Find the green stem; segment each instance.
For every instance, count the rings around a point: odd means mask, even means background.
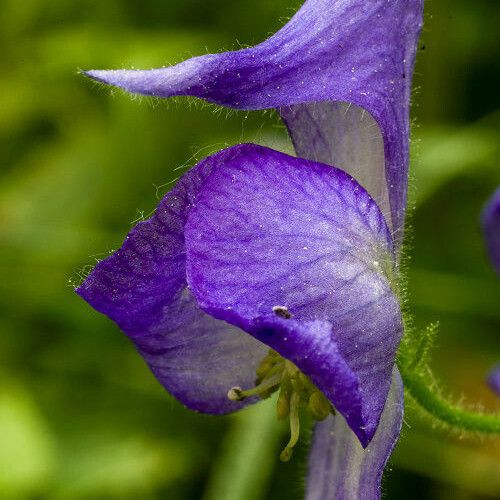
[[[214,458],[214,468],[202,499],[207,500],[260,500],[264,498],[267,486],[272,476],[273,468],[276,462],[275,458],[279,451],[279,443],[282,433],[281,426],[276,418],[275,411],[275,400],[270,398],[239,412],[233,416],[233,423],[222,444],[220,456]]]
[[[463,409],[449,402],[444,399],[430,388],[426,380],[420,375],[407,369],[403,366],[399,366],[404,383],[405,388],[420,407],[424,409],[427,413],[445,423],[456,428],[467,431],[472,431],[491,434],[500,434],[500,415],[491,414],[469,411]]]

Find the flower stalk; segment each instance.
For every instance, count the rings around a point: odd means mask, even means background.
[[[439,394],[429,383],[428,379],[417,372],[409,370],[407,367],[399,365],[400,372],[405,386],[406,393],[428,414],[441,422],[461,431],[476,432],[487,434],[500,434],[500,416],[498,415],[466,410],[448,401]]]

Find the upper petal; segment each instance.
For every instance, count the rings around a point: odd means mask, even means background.
[[[342,417],[336,416],[316,425],[309,460],[309,469],[307,484],[306,500],[381,500],[381,481],[384,469],[400,434],[403,418],[404,400],[403,385],[399,373],[395,367],[391,388],[384,409],[378,429],[371,443],[366,449],[362,448]]]
[[[186,287],[184,232],[186,216],[200,187],[210,173],[235,153],[230,150],[226,150],[205,160],[183,176],[174,189],[164,197],[152,218],[137,225],[128,234],[122,247],[97,265],[76,292],[96,309],[115,321],[131,339],[158,379],[167,390],[192,409],[213,413],[222,413],[235,410],[246,404],[230,401],[227,397],[227,390],[234,385],[249,386],[253,383],[257,364],[267,352],[267,347],[232,325],[217,320],[200,310]]]
[[[294,17],[276,34],[257,46],[239,51],[196,57],[172,67],[143,71],[128,70],[108,71],[88,71],[87,75],[97,80],[119,86],[131,92],[164,97],[179,95],[192,95],[223,105],[240,109],[279,108],[288,127],[299,155],[332,164],[353,173],[357,165],[349,161],[349,148],[335,137],[349,122],[331,101],[342,101],[353,104],[367,111],[380,128],[375,127],[372,136],[382,139],[385,159],[380,159],[379,145],[364,141],[357,147],[368,148],[374,160],[358,178],[381,206],[390,205],[389,224],[395,232],[402,228],[405,208],[408,162],[409,106],[412,73],[416,50],[416,44],[422,21],[423,0],[307,0]],[[385,180],[385,189],[372,191],[371,178]],[[367,125],[356,115],[355,135]],[[317,137],[312,142],[311,132]]]
[[[500,277],[500,188],[498,188],[486,205],[483,211],[482,218],[482,222],[487,248],[491,261]]]
[[[189,287],[202,308],[213,316],[227,321],[250,333],[295,363],[325,394],[345,417],[364,445],[368,443],[376,429],[388,392],[395,353],[401,336],[401,319],[399,302],[394,292],[394,256],[390,234],[378,207],[363,188],[344,172],[329,166],[291,157],[275,151],[252,145],[238,146],[239,152],[206,179],[189,214],[185,230]],[[272,313],[275,306],[286,306],[294,319],[283,319]]]

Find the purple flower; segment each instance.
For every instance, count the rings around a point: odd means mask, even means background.
[[[488,201],[483,210],[481,220],[485,237],[487,250],[492,263],[499,276],[500,276],[500,188],[498,188]],[[489,373],[487,379],[488,387],[498,396],[500,396],[500,364],[494,367]]]
[[[498,396],[500,397],[500,364],[499,364],[494,367],[491,370],[488,376],[487,381],[488,385],[493,392]]]
[[[486,242],[487,250],[492,263],[500,277],[500,188],[498,188],[487,203],[482,214],[482,224]]]
[[[132,340],[163,386],[191,409],[215,414],[231,412],[279,390],[277,416],[290,418],[291,438],[281,457],[288,459],[298,436],[298,408],[305,405],[318,422],[311,452],[307,499],[379,499],[382,471],[401,430],[403,407],[402,383],[394,363],[403,328],[398,292],[398,256],[406,202],[411,75],[422,14],[422,0],[309,0],[280,32],[254,48],[194,58],[174,67],[145,71],[87,71],[90,77],[134,92],[158,96],[191,95],[238,109],[276,108],[286,123],[300,159],[252,144],[236,146],[209,157],[185,174],[160,204],[153,217],[132,229],[121,249],[99,263],[77,292],[95,308],[113,319]]]

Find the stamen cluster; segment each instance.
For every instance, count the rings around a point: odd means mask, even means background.
[[[258,365],[256,372],[257,377],[255,383],[255,387],[244,391],[239,387],[233,387],[228,392],[228,399],[235,401],[241,401],[252,396],[257,396],[263,399],[270,397],[273,393],[279,391],[277,402],[277,417],[281,420],[289,418],[290,428],[290,440],[280,455],[280,459],[285,462],[290,460],[294,447],[298,442],[300,431],[300,409],[305,408],[312,418],[318,421],[324,420],[331,414],[335,414],[333,407],[324,395],[297,367],[294,363],[281,357],[277,352],[270,350]]]

